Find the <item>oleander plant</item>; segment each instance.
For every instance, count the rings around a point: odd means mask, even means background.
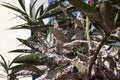
[[[8,3],[4,2],[3,1],[1,5],[12,10],[16,11],[16,16],[21,19],[25,21],[25,23],[20,25],[16,25],[16,26],[10,28],[10,30],[23,29],[27,29],[31,30],[32,34],[29,38],[25,40],[26,39],[17,38],[21,43],[30,48],[28,49],[18,49],[10,51],[10,53],[18,53],[16,52],[23,53],[23,54],[15,58],[12,62],[12,64],[18,64],[11,67],[10,68],[16,77],[20,75],[37,75],[37,76],[36,80],[120,80],[120,0],[55,0],[51,1],[47,7],[43,6],[46,4],[39,5],[39,6],[34,13],[33,10],[35,7],[38,0],[36,0],[32,3],[30,3],[29,8],[29,12],[28,14],[26,10],[25,4],[22,0],[18,0],[19,4],[20,4],[21,8],[18,8],[18,7]],[[49,19],[48,23],[44,23],[44,19]],[[19,16],[17,13],[20,13]]]

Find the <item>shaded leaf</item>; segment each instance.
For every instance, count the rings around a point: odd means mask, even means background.
[[[56,1],[52,1],[49,5],[50,6],[46,7],[46,12],[57,7],[58,5]]]
[[[110,40],[108,41],[104,44],[111,46],[113,46],[120,47],[120,42],[114,40]]]
[[[33,25],[31,26],[27,24],[21,24],[23,25],[18,25],[11,28],[9,29],[28,29],[36,31],[40,31],[48,29],[48,28],[54,26],[50,24],[42,25]]]
[[[91,15],[93,15],[93,13],[97,13],[97,10],[93,7],[89,6],[89,5],[83,2],[83,0],[73,0],[75,1],[71,0],[67,0],[78,10],[81,11],[90,16]]]
[[[8,51],[11,53],[15,52],[16,54],[16,52],[19,53],[33,53],[34,51],[33,50],[25,49],[15,49],[17,50]]]
[[[20,64],[12,67],[11,66],[11,70],[13,70],[13,74],[14,73],[18,75],[29,75],[24,73],[26,73],[25,70],[30,72],[28,73],[31,74],[40,73],[40,71],[36,66],[27,64]],[[24,71],[23,72],[23,70],[24,70]]]
[[[115,13],[113,11],[112,6],[109,2],[105,2],[101,4],[100,8],[100,12],[103,19],[103,22],[105,26],[104,29],[105,27],[106,32],[109,32],[115,29],[115,24],[114,23]]]
[[[41,19],[51,17],[56,15],[61,14],[63,13],[60,6],[55,4],[57,6],[49,9],[46,10],[48,11],[44,11],[43,15],[42,15],[37,19]],[[75,10],[70,4],[66,3],[64,3],[64,7],[65,6],[67,10],[74,11]],[[49,7],[49,6],[48,5],[48,7]]]
[[[101,30],[105,30],[103,24],[103,22],[101,16],[100,16],[98,11],[93,7],[83,2],[83,0],[68,0],[78,11],[82,12],[87,15],[92,22],[98,25],[99,26],[95,26],[97,29],[101,31]]]
[[[38,45],[34,42],[33,41],[29,41],[18,38],[17,37],[18,40],[27,46],[35,50],[40,52]]]

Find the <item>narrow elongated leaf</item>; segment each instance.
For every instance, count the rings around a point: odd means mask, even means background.
[[[86,14],[92,22],[96,23],[98,26],[95,26],[96,28],[100,30],[100,29],[104,29],[105,30],[103,25],[103,22],[101,16],[99,15],[99,12],[93,7],[83,2],[83,0],[68,0],[79,11],[80,11]],[[98,27],[99,26],[99,27]]]
[[[36,4],[38,0],[35,0],[33,4],[31,4],[31,10],[35,7],[35,3]]]
[[[8,51],[11,53],[15,52],[16,54],[16,52],[19,53],[33,53],[34,51],[33,50],[25,49],[15,49],[17,50]]]
[[[35,16],[35,20],[38,16],[38,13],[40,13],[39,17],[40,16],[43,14],[43,10],[44,2],[37,10]]]
[[[36,66],[27,64],[21,64],[11,67],[11,69],[15,74],[20,75],[18,74],[23,75],[25,75],[23,71],[23,73],[19,71],[25,70],[28,71],[30,71],[30,74],[36,73],[39,73],[40,71]],[[33,73],[31,73],[31,72],[32,72]]]
[[[3,62],[0,61],[0,65],[5,69],[6,72],[8,68],[7,63],[2,55],[0,53],[0,56]]]
[[[22,15],[13,14],[16,16],[13,18],[19,18],[25,21],[27,21],[25,17]],[[27,17],[27,19],[28,19],[28,18]]]
[[[47,12],[38,18],[39,20],[42,19],[55,16],[55,15],[59,15],[64,13],[60,10],[56,11],[58,9],[54,9],[52,10]],[[69,7],[71,8],[68,8],[66,9],[72,11],[70,12],[76,11],[73,7]]]
[[[24,4],[23,0],[18,0],[19,3],[24,11],[26,11],[25,6],[25,2]]]
[[[40,31],[48,29],[48,28],[54,26],[50,24],[42,25],[36,25],[30,26],[26,24],[21,24],[23,25],[18,25],[11,28],[9,28],[13,30],[14,29],[28,29],[36,31]]]
[[[113,11],[112,6],[109,2],[105,2],[101,4],[100,10],[103,20],[103,22],[105,26],[106,32],[109,31],[116,29],[115,28],[114,20],[115,16],[115,13]]]
[[[48,16],[53,14],[54,12],[54,14],[60,12],[60,7],[58,6],[54,8],[42,14],[44,15],[40,16],[41,20],[43,18],[47,18]]]
[[[5,72],[9,72],[7,71],[8,69],[8,67],[4,62],[0,61],[0,66],[2,66],[4,68]]]
[[[13,63],[19,63],[32,64],[37,64],[35,65],[40,64],[39,61],[40,60],[47,57],[47,56],[44,55],[46,54],[39,53],[35,53],[33,54],[32,54],[20,56],[15,59],[14,59]]]
[[[18,38],[17,37],[18,40],[27,46],[37,51],[41,52],[39,49],[39,45],[38,45],[34,42],[33,41],[29,41]]]
[[[114,40],[110,40],[108,41],[104,44],[111,46],[120,47],[120,42]]]
[[[61,14],[63,13],[60,6],[57,6],[53,8],[48,9],[50,10],[44,11],[43,15],[42,15],[37,19],[41,19],[51,17],[56,15]],[[69,6],[67,2],[66,4],[64,3],[65,6],[67,10],[70,10],[72,12],[76,10],[70,5]]]
[[[52,1],[49,5],[50,6],[46,7],[46,12],[57,7],[58,5],[56,1]]]
[[[93,13],[97,13],[97,10],[93,7],[89,6],[89,5],[83,2],[83,0],[68,0],[76,9],[85,13],[89,15],[93,15]]]
[[[35,7],[35,3],[36,4],[38,0],[36,0],[32,3],[30,3],[29,7],[30,13],[30,15],[33,19],[33,11]]]
[[[26,12],[15,6],[11,4],[4,2],[2,3],[4,4],[0,4],[3,6],[17,12],[21,14],[23,16],[20,16],[20,18],[26,21],[30,24],[32,23],[32,21],[30,17]],[[19,16],[18,15],[18,17],[19,17]]]
[[[29,29],[30,26],[28,24],[24,23],[24,24],[14,26],[14,27],[9,28],[10,30],[17,29]]]
[[[2,74],[0,74],[0,78],[2,78],[6,79],[6,76]]]
[[[39,16],[41,16],[44,12],[44,4],[42,4],[40,10]],[[36,11],[36,13],[37,13],[37,12]]]
[[[13,59],[9,65],[9,69],[10,69],[15,59],[16,59],[21,56],[23,55],[21,54],[19,55]]]
[[[3,6],[13,10],[17,12],[22,14],[23,15],[28,15],[26,13],[17,7],[11,4],[4,2],[3,3],[5,4],[0,4]]]
[[[120,42],[120,38],[116,36],[110,36],[111,37],[108,39],[113,40]]]

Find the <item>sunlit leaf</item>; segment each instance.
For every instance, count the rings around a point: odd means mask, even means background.
[[[31,2],[29,6],[29,10],[30,12],[29,13],[30,17],[34,18],[33,17],[33,12],[34,8],[33,10],[35,4],[34,3],[38,2],[37,1],[37,0],[33,3],[33,4],[33,6]]]
[[[22,14],[23,15],[28,15],[26,13],[17,7],[11,4],[4,2],[3,3],[5,4],[0,4],[3,6],[13,10],[17,12]]]
[[[45,54],[39,53],[33,53],[35,54],[30,54],[17,57],[19,58],[14,59],[13,63],[20,63],[33,64],[40,64],[39,61],[41,59],[46,58]]]

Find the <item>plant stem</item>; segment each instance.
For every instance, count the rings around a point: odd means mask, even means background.
[[[90,18],[86,17],[86,36],[88,43],[89,50],[91,47],[90,42],[89,29],[89,23],[90,25],[89,19]]]
[[[109,37],[109,35],[106,35],[99,45],[98,48],[97,48],[95,53],[93,57],[91,58],[90,63],[88,67],[87,80],[90,80],[91,78],[91,73],[93,65],[94,65],[98,55],[100,50]]]

